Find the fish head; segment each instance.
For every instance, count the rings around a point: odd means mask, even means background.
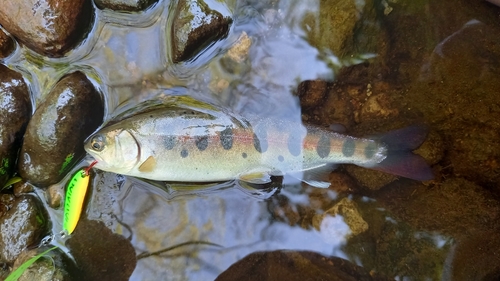
[[[85,142],[84,147],[87,152],[97,160],[97,164],[93,167],[106,171],[122,174],[126,174],[140,161],[140,148],[138,142],[130,131],[123,129],[116,129],[106,130],[104,129],[94,134]]]

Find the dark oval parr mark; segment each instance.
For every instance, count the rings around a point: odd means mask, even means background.
[[[231,127],[227,127],[227,128],[220,132],[220,139],[222,147],[226,150],[230,150],[232,148],[233,144],[233,132]]]
[[[200,137],[196,137],[195,142],[196,146],[200,151],[204,151],[208,146],[208,137],[206,136],[198,136]]]
[[[294,156],[298,156],[301,154],[302,150],[302,139],[298,135],[294,133],[290,133],[287,143],[289,152]]]
[[[255,131],[253,134],[253,144],[255,149],[260,153],[267,151],[268,147],[267,138],[266,134],[264,130],[258,130],[260,131],[256,133]]]
[[[176,137],[174,136],[167,136],[165,140],[165,148],[168,150],[172,150],[174,147],[176,143]]]
[[[354,140],[350,139],[346,139],[342,147],[342,152],[345,157],[350,157],[354,155],[355,149],[355,144]]]
[[[322,158],[328,157],[328,156],[330,153],[331,148],[330,139],[327,135],[323,134],[321,134],[317,144],[316,150],[319,157]]]

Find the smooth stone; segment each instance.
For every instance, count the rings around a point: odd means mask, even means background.
[[[19,158],[19,172],[22,178],[39,187],[47,187],[52,184],[59,182],[85,154],[82,142],[102,124],[104,113],[104,105],[101,95],[82,72],[75,72],[65,76],[58,82],[47,96],[44,101],[37,109],[28,125]]]
[[[0,0],[0,25],[22,43],[37,53],[51,57],[61,57],[67,52],[77,45],[84,37],[89,29],[93,18],[92,4],[92,0],[75,0],[71,1],[59,0],[19,0],[15,1],[7,0]]]
[[[127,238],[111,232],[111,230],[106,227],[103,222],[91,221],[84,218],[79,221],[78,226],[66,244],[75,260],[82,272],[81,280],[101,280],[128,281],[136,266],[137,261],[135,249]]]
[[[328,256],[313,252],[307,251],[279,250],[267,252],[256,252],[252,253],[238,261],[217,277],[215,281],[238,280],[258,280],[262,281],[271,280],[288,280],[292,281],[315,280],[328,280],[359,281],[382,280],[392,280],[377,273],[356,265],[347,260],[338,257]]]
[[[186,61],[193,58],[205,48],[215,42],[227,37],[232,20],[230,17],[224,17],[220,12],[213,10],[202,0],[182,0],[177,4],[171,29],[172,39],[171,37],[172,51],[172,61],[175,63]]]
[[[32,112],[32,108],[30,96],[28,88],[23,79],[22,75],[10,69],[3,65],[0,65],[0,118],[1,122],[0,129],[0,190],[13,174],[15,170],[15,165],[17,158],[17,153],[22,144],[23,137]]]
[[[9,36],[0,28],[0,59],[6,58],[8,56],[14,51],[15,47],[15,43],[13,39]]]
[[[47,216],[41,203],[38,198],[30,195],[23,195],[15,199],[10,210],[9,210],[0,217],[0,261],[10,263],[14,262],[20,253],[28,247],[35,246],[39,243],[41,238],[48,230],[49,225]]]
[[[108,9],[116,11],[122,11],[135,12],[144,10],[148,8],[152,5],[158,1],[156,0],[94,0],[96,6],[101,9]]]

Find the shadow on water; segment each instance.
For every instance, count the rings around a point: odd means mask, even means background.
[[[36,68],[20,54],[10,58],[10,63],[30,74],[40,93],[35,99],[40,99],[65,72],[81,68],[98,84],[106,99],[108,120],[146,100],[160,96],[173,87],[188,87],[197,98],[208,100],[246,117],[256,115],[327,126],[340,123],[353,135],[370,135],[417,122],[430,124],[431,134],[420,153],[434,166],[435,180],[422,183],[387,176],[361,168],[343,166],[329,175],[330,189],[317,189],[301,183],[274,183],[263,188],[254,188],[233,182],[206,186],[154,183],[98,171],[93,179],[92,190],[85,214],[87,219],[100,221],[113,232],[128,239],[138,255],[144,255],[138,261],[130,280],[212,280],[237,261],[254,252],[281,250],[305,250],[345,259],[368,270],[399,280],[494,280],[500,273],[499,216],[500,149],[497,143],[500,130],[500,79],[500,47],[499,8],[481,1],[321,1],[249,1],[212,2],[234,20],[228,38],[209,47],[207,51],[188,63],[176,65],[170,63],[166,51],[169,47],[170,1],[161,1],[143,13],[127,14],[98,10],[91,36],[67,58],[46,60],[44,67]],[[299,83],[317,79],[310,88],[321,88],[318,98],[308,92],[301,96]],[[62,210],[49,209],[55,234],[61,230]],[[234,45],[240,46],[241,62],[227,56],[227,52]]]

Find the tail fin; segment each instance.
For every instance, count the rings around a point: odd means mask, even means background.
[[[400,176],[421,181],[432,180],[434,177],[432,170],[422,157],[411,152],[420,146],[426,139],[428,131],[427,127],[420,125],[416,125],[389,132],[376,138],[387,146],[388,150],[387,157],[380,163],[375,166],[369,168]]]

